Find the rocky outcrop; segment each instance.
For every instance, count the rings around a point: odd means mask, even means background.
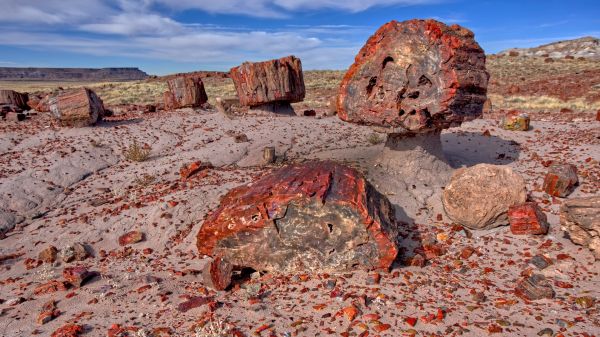
[[[331,162],[310,162],[281,168],[251,184],[233,189],[222,198],[220,206],[206,219],[197,235],[197,247],[201,254],[222,258],[237,268],[248,267],[256,270],[286,272],[305,270],[333,271],[352,270],[359,266],[368,269],[380,268],[388,269],[399,251],[396,245],[397,231],[393,208],[385,196],[378,193],[356,170]]]
[[[87,88],[80,88],[78,89],[64,91],[49,99],[49,107],[52,114],[63,126],[69,126],[76,127],[89,126],[94,124],[101,119],[104,113],[103,101],[91,90]]]
[[[286,103],[301,102],[305,96],[305,89],[301,61],[297,58],[293,56],[288,56],[280,59],[254,63],[246,62],[241,65],[230,70],[230,75],[234,83],[241,104],[247,106],[253,107],[275,102]]]
[[[560,209],[560,220],[562,229],[568,233],[570,238],[574,243],[588,247],[593,253],[596,259],[600,261],[600,195],[586,198],[578,198],[565,200]]]
[[[165,110],[177,109],[187,107],[198,107],[207,102],[208,98],[201,77],[197,76],[184,75],[170,79],[167,82],[169,90],[164,95]]]
[[[0,80],[34,80],[57,81],[61,80],[68,81],[115,81],[142,80],[148,77],[146,73],[136,68],[103,68],[99,69],[87,68],[26,68],[0,67]]]
[[[509,167],[486,164],[479,164],[471,167],[459,169],[454,173],[449,184],[445,187],[442,198],[443,206],[448,216],[454,221],[471,229],[487,229],[496,227],[507,223],[507,213],[510,206],[525,203],[527,196],[526,185],[524,179]]]
[[[507,56],[545,57],[558,58],[577,58],[582,57],[596,60],[600,60],[600,39],[593,37],[583,37],[578,39],[559,41],[532,48],[514,48],[499,52],[499,55]]]
[[[435,20],[410,20],[402,22],[392,21],[382,26],[366,43],[357,55],[354,63],[343,78],[339,91],[337,102],[338,116],[345,121],[391,128],[393,133],[412,133],[443,129],[480,116],[485,102],[489,75],[485,68],[485,54],[475,40],[472,32],[457,25],[448,26]]]

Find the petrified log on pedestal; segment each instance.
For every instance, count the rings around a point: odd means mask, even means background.
[[[222,198],[219,208],[212,213],[203,224],[197,236],[197,245],[200,253],[220,257],[238,268],[249,267],[256,270],[285,272],[305,270],[333,271],[350,270],[359,267],[370,269],[377,268],[389,269],[397,254],[396,238],[398,234],[392,206],[385,196],[378,193],[356,170],[331,162],[311,162],[282,168],[249,185],[235,188]]]
[[[177,109],[187,107],[196,107],[200,106],[208,101],[208,98],[200,76],[183,75],[171,79],[167,81],[169,90],[164,93],[164,99],[165,109],[168,110]]]
[[[430,130],[447,128],[480,116],[485,102],[489,75],[485,68],[485,54],[475,40],[472,31],[457,25],[448,26],[435,20],[410,20],[402,22],[392,21],[382,26],[367,42],[356,57],[355,61],[342,80],[337,101],[338,116],[345,121],[369,125],[387,126],[401,129],[394,133],[424,132]]]
[[[50,98],[49,103],[50,110],[53,116],[58,119],[63,126],[72,126],[77,127],[93,125],[103,117],[104,111],[103,101],[91,90],[87,88],[80,88],[78,89],[64,91]]]
[[[299,102],[303,100],[305,96],[305,89],[302,70],[301,61],[297,58],[293,56],[289,56],[279,59],[254,63],[246,62],[241,65],[230,70],[231,77],[234,82],[241,104],[259,110],[264,110],[279,113],[294,113],[291,109],[290,103]]]
[[[593,196],[593,197],[569,199],[564,201],[560,210],[560,216],[561,228],[568,233],[570,238],[574,243],[585,246],[591,249],[596,259],[600,261],[600,196]]]

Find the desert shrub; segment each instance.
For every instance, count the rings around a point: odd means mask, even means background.
[[[375,145],[382,143],[384,139],[379,135],[376,133],[371,133],[367,138],[367,140],[370,144]]]
[[[127,160],[138,162],[142,162],[148,159],[150,155],[151,151],[150,147],[146,148],[142,146],[139,145],[135,139],[132,144],[130,144],[128,148],[125,150],[124,155]]]

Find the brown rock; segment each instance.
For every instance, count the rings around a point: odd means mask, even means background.
[[[22,111],[25,110],[29,110],[27,103],[29,99],[28,94],[24,93],[20,93],[13,90],[0,90],[0,105],[12,106],[18,110]],[[16,112],[18,111],[13,111]]]
[[[471,167],[458,169],[453,175],[449,184],[445,187],[442,197],[443,206],[448,216],[457,223],[472,229],[487,229],[506,224],[508,207],[526,202],[527,193],[524,179],[509,167],[487,164],[479,164]]]
[[[560,210],[560,216],[561,228],[568,233],[570,238],[574,243],[588,247],[593,253],[596,259],[600,261],[600,196],[592,196],[594,197],[567,199],[563,203]]]
[[[250,267],[259,271],[341,270],[353,270],[358,267],[388,269],[396,257],[398,250],[395,242],[398,234],[392,206],[385,196],[378,193],[356,170],[331,162],[314,162],[284,167],[265,176],[252,184],[235,188],[222,198],[220,206],[204,222],[197,236],[197,247],[201,254],[221,257],[236,267]]]
[[[45,324],[49,322],[60,315],[60,311],[56,309],[56,303],[54,300],[50,300],[44,304],[41,311],[36,320],[37,324],[41,325]]]
[[[554,163],[549,168],[544,180],[543,187],[544,191],[550,195],[558,197],[566,197],[573,191],[578,183],[577,168],[571,164]]]
[[[52,293],[60,291],[65,291],[68,289],[69,285],[68,283],[61,281],[53,280],[38,286],[34,290],[34,294],[37,295],[43,295]]]
[[[230,75],[234,83],[241,104],[247,106],[253,107],[269,103],[278,102],[290,103],[303,101],[305,94],[305,89],[301,63],[300,59],[293,56],[288,56],[283,58],[261,62],[254,63],[246,62],[241,65],[230,70]]]
[[[49,247],[41,251],[38,256],[38,259],[44,262],[45,263],[52,263],[56,261],[58,250],[57,248],[53,246],[49,246]]]
[[[204,85],[200,76],[188,75],[182,75],[168,80],[167,82],[169,90],[164,95],[165,110],[170,110],[188,107],[196,107],[200,106],[209,100],[205,91]]]
[[[79,337],[84,331],[84,330],[83,326],[75,324],[66,324],[58,329],[52,333],[51,337]]]
[[[68,263],[74,261],[82,261],[86,259],[89,255],[86,248],[83,244],[75,243],[67,246],[60,251],[60,255],[63,262]]]
[[[535,202],[527,202],[522,204],[510,206],[508,212],[508,216],[511,232],[514,234],[532,234],[536,235],[541,234],[547,234],[549,227],[546,216]]]
[[[516,287],[515,292],[517,296],[530,301],[542,299],[550,299],[554,298],[555,293],[550,283],[546,279],[543,275],[535,274],[524,278],[519,281]]]
[[[233,266],[229,263],[217,256],[215,259],[206,265],[202,273],[204,284],[209,287],[216,290],[221,291],[226,289],[230,285],[232,277]]]
[[[120,246],[124,246],[140,242],[144,239],[144,234],[140,231],[131,231],[119,237],[118,241]]]
[[[337,113],[342,120],[362,124],[398,128],[394,133],[423,132],[438,129],[444,129],[481,116],[486,96],[489,75],[485,68],[485,53],[475,41],[472,31],[456,25],[449,26],[434,20],[411,20],[402,22],[392,21],[382,26],[366,43],[356,57],[355,61],[342,80],[337,100]]]
[[[185,180],[198,173],[198,172],[202,172],[204,177],[205,176],[207,175],[206,171],[211,168],[213,167],[211,163],[204,163],[200,161],[197,161],[190,164],[182,166],[180,169],[180,174],[181,180]]]
[[[63,276],[65,280],[74,286],[79,287],[83,285],[90,279],[97,274],[89,271],[86,267],[82,266],[76,266],[74,267],[70,267],[64,268],[63,272]]]
[[[80,127],[93,125],[103,117],[104,113],[103,101],[91,90],[87,88],[81,88],[72,90],[64,91],[49,99],[49,104],[50,110],[53,116],[60,121],[61,125],[65,126]]]

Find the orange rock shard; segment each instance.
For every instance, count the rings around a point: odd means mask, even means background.
[[[346,121],[361,124],[394,128],[393,133],[409,133],[443,129],[481,116],[487,93],[488,75],[485,68],[485,54],[475,40],[472,31],[457,25],[448,26],[435,20],[415,20],[400,22],[392,21],[382,26],[366,43],[356,57],[355,61],[342,80],[337,99],[337,111],[340,118]]]
[[[222,198],[220,206],[204,222],[197,236],[197,247],[201,254],[221,257],[236,267],[250,267],[256,270],[287,272],[305,270],[353,270],[358,266],[369,269],[388,269],[398,254],[396,240],[398,233],[393,207],[385,197],[377,192],[356,170],[331,162],[318,161],[281,168],[251,184],[233,189]]]
[[[51,97],[48,102],[50,111],[54,117],[60,121],[61,125],[66,126],[79,127],[92,125],[101,120],[104,114],[104,108],[102,100],[91,90],[87,88],[81,88],[72,90],[64,91],[55,96]]]
[[[181,75],[168,80],[167,82],[169,90],[164,93],[164,99],[165,109],[168,110],[177,109],[187,107],[196,107],[200,106],[208,101],[208,98],[201,77],[197,75]]]
[[[549,226],[546,216],[535,202],[527,202],[522,204],[510,206],[508,212],[508,216],[511,232],[514,234],[531,234],[536,235],[548,233]]]
[[[235,85],[239,98],[241,104],[247,106],[258,106],[264,104],[278,102],[285,102],[290,103],[303,101],[305,94],[305,89],[303,77],[301,61],[294,56],[288,56],[283,58],[261,62],[254,63],[246,62],[241,65],[230,70],[230,75]]]

